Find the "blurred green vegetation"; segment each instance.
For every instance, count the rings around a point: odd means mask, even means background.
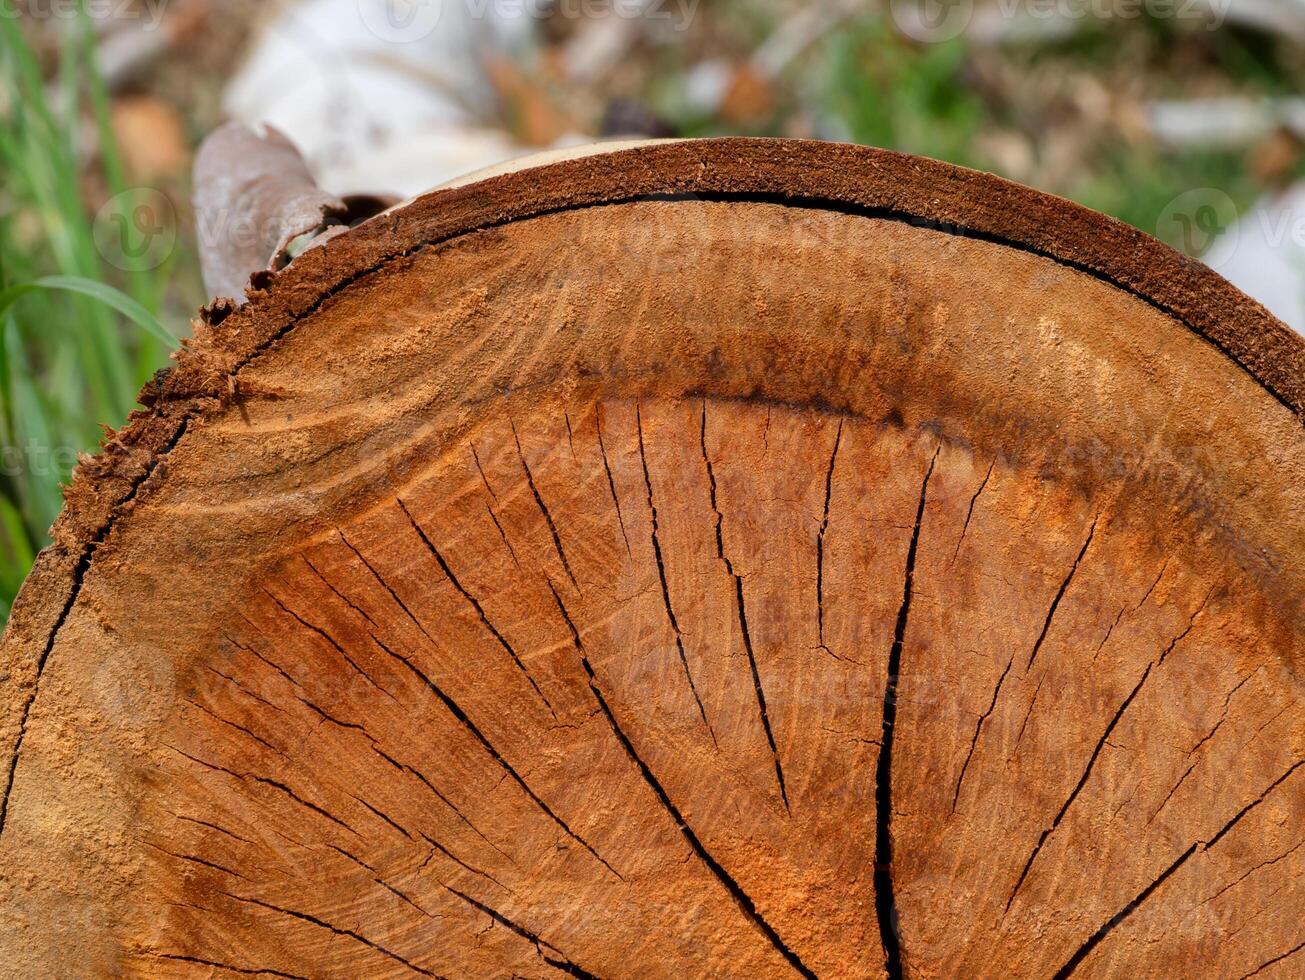
[[[20,22],[8,15],[0,20],[0,165],[6,178],[0,190],[0,618],[5,614],[62,505],[61,485],[67,482],[78,453],[95,449],[101,437],[100,420],[121,425],[134,405],[138,389],[166,360],[170,344],[156,319],[173,265],[170,257],[155,269],[126,271],[111,265],[97,240],[95,212],[84,195],[89,183],[130,210],[131,198],[108,124],[108,99],[96,69],[91,28],[86,18],[68,33],[51,80],[24,39]],[[86,141],[96,146],[94,173],[88,173]]]
[[[832,41],[828,105],[842,119],[853,142],[906,151],[971,167],[982,167],[985,161],[973,145],[986,115],[982,99],[966,82],[967,47],[960,38],[933,44],[913,44],[904,39],[878,18],[869,18]]]
[[[1210,187],[1225,191],[1242,210],[1265,190],[1248,164],[1246,148],[1170,150],[1133,135],[1116,119],[1084,120],[1081,134],[1065,116],[1081,114],[1070,103],[1075,77],[1112,86],[1126,92],[1148,73],[1160,84],[1167,78],[1191,78],[1192,71],[1213,76],[1235,91],[1266,97],[1300,91],[1299,65],[1261,36],[1229,28],[1218,31],[1186,30],[1149,18],[1133,24],[1088,23],[1068,39],[1007,44],[981,53],[960,38],[936,44],[911,43],[876,17],[868,17],[833,41],[827,102],[845,124],[850,140],[942,159],[973,168],[994,171],[1105,212],[1154,235],[1161,211],[1178,195],[1191,188]],[[997,132],[1026,150],[1028,163],[1011,173],[1007,161],[985,150],[985,138]],[[1060,147],[1074,156],[1073,167],[1039,166]],[[1010,83],[1012,78],[1034,89],[1045,83],[1045,91],[1032,93]],[[1179,69],[1171,61],[1180,52],[1190,63]]]

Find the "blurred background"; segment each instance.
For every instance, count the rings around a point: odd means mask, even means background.
[[[1305,327],[1305,0],[535,0],[0,0],[0,619],[46,538],[74,463],[127,418],[140,386],[162,365],[207,296],[199,271],[199,252],[235,230],[211,224],[198,232],[191,204],[191,167],[198,142],[225,119],[276,126],[300,147],[320,185],[333,193],[408,196],[463,173],[536,150],[619,136],[773,135],[851,141],[907,151],[991,171],[1116,216],[1211,264],[1297,329]]]

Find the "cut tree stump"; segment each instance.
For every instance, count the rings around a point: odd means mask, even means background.
[[[210,307],[174,369],[145,390],[142,410],[76,476],[64,515],[14,609],[4,642],[0,959],[7,976],[326,977],[1305,977],[1305,343],[1212,272],[1118,222],[992,177],[882,151],[804,142],[716,140],[662,144],[529,169],[418,198],[261,277],[243,308]]]

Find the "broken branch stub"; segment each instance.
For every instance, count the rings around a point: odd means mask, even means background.
[[[76,479],[55,537],[15,606],[2,649],[7,778],[0,819],[0,953],[19,975],[542,976],[934,977],[1289,976],[1300,970],[1305,879],[1305,498],[1303,343],[1211,272],[1113,220],[987,176],[879,151],[783,140],[666,143],[528,169],[422,197],[303,254],[219,323],[206,325],[128,428]]]
[[[290,245],[301,237],[320,233],[347,214],[346,202],[318,188],[297,148],[271,126],[261,136],[242,124],[228,123],[211,134],[200,147],[194,167],[194,198],[202,274],[209,296],[243,300],[252,273],[281,269],[289,260]]]

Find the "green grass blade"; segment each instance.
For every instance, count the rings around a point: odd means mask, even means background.
[[[18,510],[8,498],[0,495],[0,587],[7,596],[17,592],[23,578],[35,559],[35,555],[29,537],[29,533]]]
[[[22,335],[13,317],[8,317],[3,339],[9,371],[8,386],[13,405],[14,447],[19,458],[13,476],[18,487],[19,499],[29,532],[34,540],[43,540],[61,507],[62,499],[59,487],[66,474],[56,471],[54,464],[61,450],[49,426],[50,414],[32,380],[33,373],[25,351]],[[12,293],[15,286],[5,292]]]
[[[75,276],[46,276],[29,283],[14,285],[0,292],[0,317],[23,296],[38,289],[59,290],[87,296],[115,310],[170,349],[176,346],[176,339],[152,313],[134,299],[113,287],[87,278]]]

